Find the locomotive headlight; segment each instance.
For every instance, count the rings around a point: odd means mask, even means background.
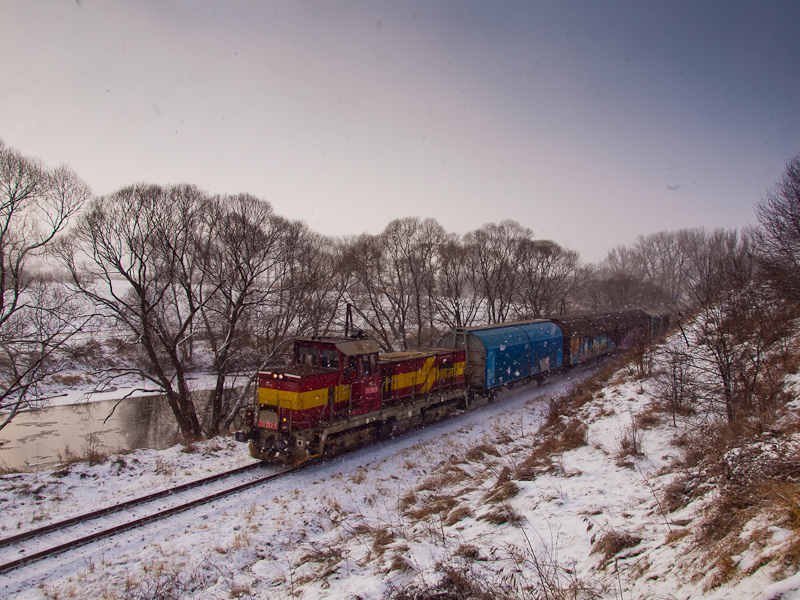
[[[284,380],[284,376],[283,374],[279,374],[278,377],[278,378],[282,380],[283,378]]]
[[[277,379],[278,378],[278,374],[277,373],[273,373],[272,376],[273,379]]]

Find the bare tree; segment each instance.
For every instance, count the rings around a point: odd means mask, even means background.
[[[364,322],[366,330],[376,338],[385,350],[391,350],[397,342],[406,348],[408,336],[407,329],[411,309],[412,287],[408,274],[399,268],[399,264],[393,262],[386,252],[381,236],[363,234],[349,241],[342,265],[347,269],[353,281],[347,292],[347,300],[356,307]]]
[[[440,244],[437,250],[439,267],[435,294],[433,300],[437,318],[447,329],[472,325],[480,314],[484,300],[478,291],[478,286],[474,255],[469,247],[465,246],[457,237],[453,236]]]
[[[294,222],[287,237],[287,278],[283,288],[290,292],[283,305],[295,318],[292,326],[297,334],[319,336],[329,335],[335,327],[343,322],[344,294],[350,282],[346,275],[338,267],[341,248],[329,239],[313,232],[304,223]]]
[[[702,234],[702,230],[682,230],[675,232],[662,231],[648,236],[639,236],[635,248],[645,280],[660,288],[664,293],[666,301],[678,302],[683,293],[687,256],[687,249],[691,244],[691,239]]]
[[[650,307],[655,307],[663,305],[665,298],[662,289],[636,275],[627,273],[610,273],[602,269],[588,274],[583,279],[581,292],[584,306],[593,311],[616,310],[625,310],[633,308]]]
[[[408,323],[403,323],[404,336],[402,341],[404,350],[409,344],[410,328],[415,326],[416,332],[414,338],[415,344],[433,343],[435,335],[433,323],[433,298],[437,266],[437,249],[446,237],[446,233],[440,224],[434,219],[409,218],[392,220],[381,235],[382,245],[397,284],[392,289],[404,290],[410,297],[408,301],[409,308]],[[422,334],[427,326],[427,334]]]
[[[42,259],[44,253],[90,196],[90,189],[66,165],[49,170],[38,161],[9,148],[0,139],[0,291],[0,409],[4,410],[0,422],[0,429],[9,423],[20,409],[39,406],[43,400],[40,385],[49,376],[61,368],[57,353],[81,328],[89,317],[79,315],[78,308],[65,290],[42,278],[33,264]]]
[[[480,292],[485,299],[486,320],[490,323],[498,323],[507,320],[520,284],[519,269],[524,246],[531,238],[532,234],[531,230],[523,227],[517,222],[512,220],[505,220],[499,224],[489,223],[465,236],[464,242],[474,254],[475,260],[476,278]]]
[[[704,396],[713,402],[719,395],[727,421],[734,422],[749,404],[755,381],[750,377],[758,377],[767,343],[765,331],[759,324],[764,322],[760,314],[765,308],[754,282],[754,265],[749,240],[734,231],[717,230],[697,240],[691,258],[692,268],[689,274],[690,292],[700,316],[691,325],[693,342],[698,347],[692,354],[695,367],[704,373],[704,380],[710,383]]]
[[[208,201],[206,195],[192,185],[165,186],[140,184],[123,188],[110,195],[95,199],[76,225],[69,240],[61,246],[59,253],[63,265],[69,269],[75,289],[96,306],[99,314],[127,333],[129,345],[141,352],[141,363],[119,362],[107,372],[107,384],[125,375],[135,375],[148,381],[163,392],[183,435],[194,438],[202,437],[202,430],[188,382],[188,373],[192,365],[193,326],[196,314],[214,293],[210,290],[198,258],[205,255],[212,236],[207,229],[212,225],[201,217]]]
[[[564,249],[555,242],[547,240],[526,240],[521,244],[522,254],[519,269],[520,280],[518,296],[520,305],[519,310],[521,314],[538,318],[557,313],[558,303],[568,295],[577,278],[579,263],[579,256],[577,252]]]
[[[780,180],[755,207],[761,228],[759,259],[775,282],[794,299],[800,298],[800,154],[787,162],[785,172]]]
[[[203,425],[207,435],[215,435],[232,422],[241,399],[250,391],[263,351],[260,342],[265,338],[255,338],[251,325],[252,319],[260,317],[257,310],[271,303],[273,297],[281,294],[286,267],[288,223],[275,215],[269,203],[246,194],[207,200],[200,217],[206,224],[203,228],[210,236],[200,263],[206,285],[195,291],[203,338],[208,343],[212,359],[211,370],[215,377]],[[236,379],[242,371],[248,372],[244,384],[244,393],[234,397],[226,385],[232,377]]]

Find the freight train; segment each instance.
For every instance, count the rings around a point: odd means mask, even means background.
[[[523,381],[540,380],[553,373],[631,346],[638,340],[649,340],[663,334],[669,326],[669,314],[636,309],[622,312],[511,322],[484,326],[456,328],[444,335],[437,346],[382,354],[376,341],[363,335],[339,337],[312,337],[295,340],[291,366],[259,372],[257,398],[246,414],[247,430],[235,434],[238,441],[249,441],[251,456],[266,462],[298,464],[310,458],[328,456],[466,410],[478,402],[491,401],[501,389]]]

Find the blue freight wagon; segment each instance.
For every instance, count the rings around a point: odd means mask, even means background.
[[[466,367],[470,387],[488,390],[513,382],[542,374],[562,366],[563,338],[561,330],[554,323],[544,320],[534,320],[477,327],[457,328],[446,334],[439,342],[439,347],[452,347],[467,350]]]

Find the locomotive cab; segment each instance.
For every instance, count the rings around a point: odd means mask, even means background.
[[[262,459],[296,464],[318,453],[324,444],[320,431],[327,424],[378,409],[380,402],[380,371],[377,342],[371,339],[327,338],[308,338],[295,341],[291,366],[260,372],[257,401],[253,415],[250,445],[251,456]]]

